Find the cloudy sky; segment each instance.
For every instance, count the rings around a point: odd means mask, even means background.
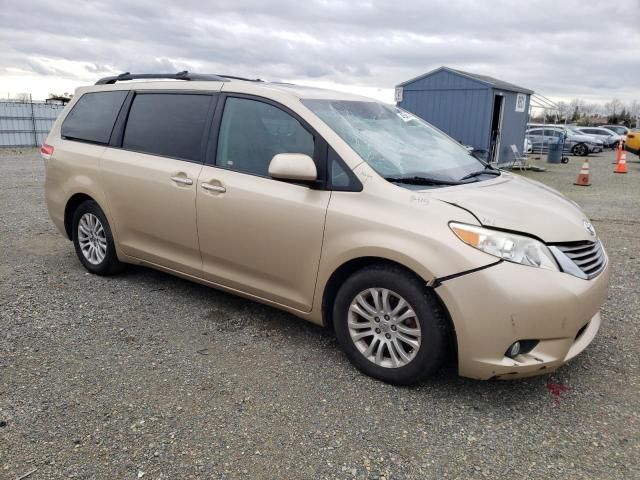
[[[35,98],[44,98],[50,93],[69,92],[100,77],[119,72],[173,72],[182,70],[239,75],[343,88],[391,101],[393,85],[443,65],[496,77],[534,90],[557,100],[579,97],[589,102],[604,102],[616,97],[626,102],[640,99],[640,0],[467,1],[251,0],[80,0],[0,0],[0,97],[30,91]]]

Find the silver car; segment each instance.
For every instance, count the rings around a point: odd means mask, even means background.
[[[563,153],[571,153],[578,156],[585,156],[596,151],[602,151],[602,142],[592,137],[584,135],[579,135],[566,128],[554,126],[555,127],[540,127],[532,128],[527,131],[527,136],[532,145],[533,152],[547,152],[549,144],[564,140]]]
[[[619,141],[620,143],[621,135],[613,131],[603,127],[579,127],[576,129],[585,134],[596,137],[603,141],[605,146],[608,148],[617,148]]]
[[[598,153],[603,151],[605,147],[604,142],[602,139],[596,136],[587,134],[581,131],[578,127],[572,126],[565,126],[564,128],[567,130],[569,135],[581,137],[589,137],[591,140],[591,144],[589,144],[589,153]]]

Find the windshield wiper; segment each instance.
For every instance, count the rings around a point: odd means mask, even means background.
[[[459,185],[464,182],[449,180],[445,180],[434,178],[418,176],[407,176],[405,177],[385,177],[385,181],[386,180],[393,183],[398,183],[418,185]]]
[[[488,165],[482,170],[472,172],[462,177],[460,180],[461,181],[469,179],[480,176],[481,175],[486,174],[498,176],[501,174],[499,170]]]

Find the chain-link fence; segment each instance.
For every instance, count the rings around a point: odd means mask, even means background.
[[[40,102],[28,102],[4,100],[0,100],[0,147],[37,147],[42,144],[56,119],[63,109],[63,105]]]

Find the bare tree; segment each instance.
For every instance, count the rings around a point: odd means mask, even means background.
[[[589,117],[597,115],[601,113],[602,111],[602,107],[600,104],[594,103],[584,103],[581,108],[583,115]]]
[[[16,99],[20,102],[25,103],[30,103],[32,100],[31,94],[29,93],[19,93],[16,95]]]
[[[614,117],[621,112],[621,111],[624,107],[623,103],[619,100],[619,99],[615,98],[610,102],[608,102],[604,105],[607,115]]]
[[[559,116],[558,121],[560,123],[566,123],[567,118],[570,114],[571,110],[570,104],[567,103],[563,101],[560,101],[557,103],[558,115]]]

